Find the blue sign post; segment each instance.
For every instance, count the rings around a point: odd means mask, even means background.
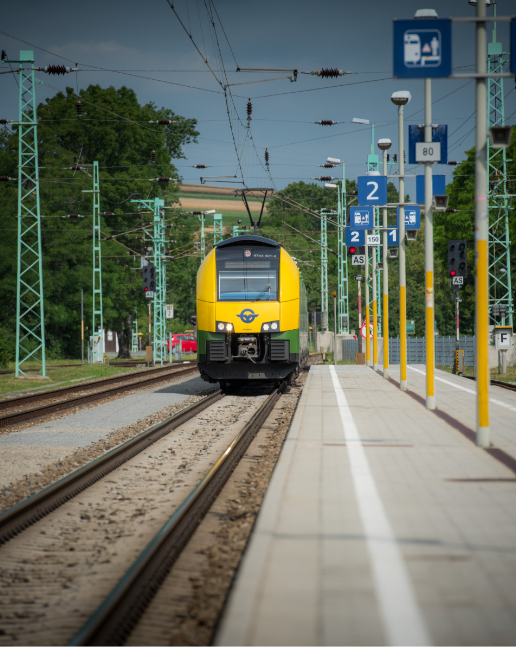
[[[398,78],[439,78],[451,76],[452,70],[451,19],[433,19],[431,20],[395,20],[393,44],[394,59],[393,64],[394,76]]]
[[[357,230],[368,230],[374,228],[374,209],[371,207],[358,207],[350,207],[350,229]]]
[[[358,195],[358,199],[357,200],[359,205],[368,205],[377,206],[387,204],[387,177],[383,176],[359,176],[357,181]]]
[[[356,230],[351,227],[345,227],[345,244],[347,247],[354,246],[365,246],[365,229]]]
[[[405,216],[405,229],[420,229],[420,206],[405,206],[404,210]],[[399,205],[397,208],[397,225],[399,228]]]
[[[445,180],[445,175],[432,175],[432,196],[437,195],[443,195],[446,193],[445,188],[446,183]],[[424,205],[425,200],[424,196],[425,188],[425,175],[416,175],[416,204]]]
[[[441,158],[438,164],[447,164],[448,160],[447,125],[432,126],[432,142],[437,142],[441,143]],[[416,157],[416,142],[424,142],[424,126],[409,125],[409,164],[417,164]]]

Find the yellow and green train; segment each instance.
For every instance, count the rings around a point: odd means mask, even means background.
[[[246,235],[228,239],[216,245],[198,269],[196,299],[198,335],[197,339],[198,365],[202,379],[209,382],[219,382],[223,390],[246,380],[265,380],[277,383],[285,379],[293,380],[308,360],[308,316],[306,290],[296,263],[282,245],[270,239],[254,235]]]

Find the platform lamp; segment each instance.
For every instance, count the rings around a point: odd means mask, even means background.
[[[399,277],[400,311],[400,389],[403,391],[407,390],[407,343],[406,320],[406,282],[405,249],[406,242],[405,238],[404,185],[404,153],[403,122],[404,106],[410,102],[412,94],[408,91],[396,91],[391,96],[392,103],[398,107],[398,143],[399,149],[398,153],[399,157]]]
[[[388,380],[389,374],[389,359],[388,342],[389,338],[388,317],[388,253],[388,243],[387,220],[388,211],[385,206],[383,209],[383,301],[383,378]],[[389,138],[378,139],[378,148],[382,151],[383,157],[383,175],[387,177],[388,171],[387,165],[388,157],[387,152],[393,144]]]

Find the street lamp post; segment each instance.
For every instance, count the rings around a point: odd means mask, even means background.
[[[387,208],[383,207],[383,286],[383,378],[388,380],[389,374],[389,339],[388,316],[388,255],[387,257],[388,245],[387,218]],[[387,150],[392,146],[391,139],[379,139],[378,146],[383,153],[383,174],[387,177]]]
[[[401,391],[407,390],[407,342],[406,319],[406,276],[405,257],[406,243],[405,239],[404,184],[404,153],[403,120],[404,107],[411,99],[411,94],[407,91],[400,91],[392,93],[391,100],[398,107],[398,127],[399,131],[398,135],[399,159],[399,288],[400,310],[400,386]]]

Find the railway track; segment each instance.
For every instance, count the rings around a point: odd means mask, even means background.
[[[489,384],[496,386],[512,391],[516,391],[516,385],[501,381],[491,379]],[[476,378],[473,376],[462,376],[464,377],[471,380],[476,381]]]
[[[182,410],[165,421],[154,426],[130,440],[37,493],[9,509],[0,515],[0,544],[5,543],[18,534],[123,464],[161,438],[179,426],[200,413],[223,397],[222,392],[218,391]]]
[[[286,388],[286,383],[282,383],[279,387],[275,388],[218,459],[140,554],[102,603],[68,644],[73,645],[119,645],[124,643],[182,551],[216,498]]]
[[[127,391],[151,386],[167,380],[173,377],[185,376],[197,372],[197,363],[191,363],[185,367],[179,368],[161,367],[146,371],[142,374],[135,373],[125,374],[93,381],[84,384],[61,388],[30,395],[25,395],[0,401],[0,411],[11,410],[0,417],[0,428],[26,421],[46,416],[52,413],[72,408]]]

